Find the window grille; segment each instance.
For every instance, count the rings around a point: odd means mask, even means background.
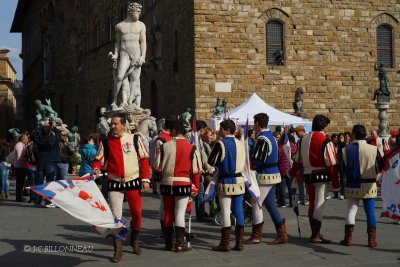
[[[283,25],[281,22],[275,21],[269,21],[267,24],[266,34],[266,38],[267,64],[276,65],[284,65],[283,42]]]
[[[393,51],[392,28],[387,25],[382,25],[377,28],[377,60],[378,64],[383,63],[385,68],[386,67],[392,68],[393,66]]]

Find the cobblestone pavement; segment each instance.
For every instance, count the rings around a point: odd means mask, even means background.
[[[132,254],[130,246],[125,241],[123,260],[115,266],[272,266],[400,266],[400,252],[399,243],[400,225],[394,225],[391,220],[380,218],[378,222],[377,239],[379,248],[373,249],[367,248],[366,220],[362,206],[358,212],[352,247],[344,247],[338,244],[344,233],[344,217],[346,213],[346,200],[331,199],[327,202],[322,230],[325,236],[334,242],[329,245],[317,245],[309,243],[310,231],[306,215],[307,206],[300,206],[300,217],[301,237],[299,237],[296,218],[291,208],[280,208],[280,212],[286,220],[290,243],[285,245],[271,246],[265,243],[275,237],[275,230],[268,214],[264,212],[265,222],[262,245],[245,246],[245,250],[241,252],[220,253],[211,251],[210,246],[218,244],[220,228],[211,222],[198,222],[193,218],[192,230],[198,235],[192,240],[193,251],[185,253],[178,253],[164,251],[163,239],[159,239],[158,196],[149,193],[144,195],[143,206],[143,226],[141,236],[143,252],[140,256]],[[34,208],[32,204],[15,202],[13,194],[9,201],[0,201],[0,266],[110,266],[109,258],[113,253],[112,240],[107,240],[98,235],[92,227],[72,217],[60,209]],[[381,201],[377,200],[376,217],[379,217]],[[129,217],[129,211],[126,202],[124,208],[124,215]],[[246,237],[251,233],[251,227],[246,227],[245,231]],[[15,188],[13,181],[10,188]],[[68,251],[72,249],[79,250],[74,252]],[[234,241],[234,235],[232,235],[232,246]]]

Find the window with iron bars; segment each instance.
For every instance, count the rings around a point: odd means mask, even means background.
[[[392,29],[390,26],[386,25],[380,25],[377,29],[377,60],[378,64],[383,62],[384,67],[392,68],[393,66],[393,42],[392,35],[393,37]]]
[[[268,23],[267,21],[266,34],[266,42],[267,60],[267,64],[274,65],[284,65],[284,53],[283,40],[284,36],[283,29],[283,23],[282,23],[278,21],[269,21]]]

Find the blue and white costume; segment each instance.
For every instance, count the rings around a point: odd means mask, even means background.
[[[275,203],[275,185],[281,182],[281,177],[277,163],[278,163],[278,145],[272,133],[267,128],[257,135],[255,142],[254,150],[250,154],[251,160],[253,167],[257,173],[257,180],[260,191],[260,196],[259,203],[264,203],[276,227],[283,222]],[[252,204],[253,210],[253,226],[264,222],[263,218],[262,209],[254,200]]]
[[[245,241],[245,244],[258,244],[261,242],[262,232],[264,221],[262,209],[258,204],[263,202],[274,223],[277,233],[277,237],[271,242],[268,243],[272,245],[288,243],[288,237],[286,232],[285,221],[281,216],[275,204],[275,185],[281,182],[281,176],[278,167],[278,145],[272,133],[267,129],[263,129],[257,136],[255,142],[254,150],[250,152],[250,157],[253,167],[257,173],[257,181],[260,191],[260,197],[258,202],[254,200],[252,202],[253,224],[251,237]]]
[[[228,135],[220,142],[216,143],[209,157],[208,162],[211,165],[218,168],[218,178],[216,184],[220,204],[222,211],[222,227],[231,227],[230,212],[232,205],[232,211],[236,219],[236,225],[244,225],[244,219],[242,209],[242,201],[245,190],[244,179],[241,172],[244,170],[245,162],[245,149],[243,144],[232,135]]]
[[[376,246],[375,238],[376,232],[376,221],[374,209],[375,205],[375,199],[377,196],[377,191],[376,178],[377,174],[382,168],[382,159],[380,154],[375,146],[367,144],[366,140],[358,140],[343,148],[343,160],[345,168],[346,178],[345,195],[347,199],[348,213],[347,212],[345,231],[345,238],[340,244],[350,246],[351,244],[351,236],[354,228],[356,215],[359,201],[362,200],[367,218],[367,229],[370,241],[370,235],[373,235],[373,239],[375,243],[372,247]]]

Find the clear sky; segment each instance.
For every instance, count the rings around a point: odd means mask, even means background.
[[[18,0],[1,0],[0,17],[0,49],[4,49],[6,48],[10,50],[8,56],[13,66],[17,72],[17,79],[22,80],[22,61],[19,57],[22,45],[21,40],[21,33],[10,33],[10,31],[14,15]]]

